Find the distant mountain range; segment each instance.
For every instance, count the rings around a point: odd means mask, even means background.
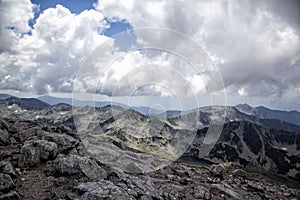
[[[247,114],[256,116],[263,119],[277,119],[288,122],[294,124],[300,125],[300,112],[293,110],[295,111],[288,111],[274,110],[264,107],[265,106],[251,107],[250,105],[246,104],[239,104],[235,106],[239,111]]]
[[[277,119],[283,121],[278,123],[282,123],[286,122],[300,126],[300,112],[296,111],[297,110],[291,111],[274,110],[263,106],[253,107],[245,103],[246,104],[239,104],[234,107],[239,111],[244,114],[249,115],[241,118],[250,118],[254,116],[263,120],[266,125],[270,119]],[[41,109],[53,105],[61,103],[77,106],[89,106],[102,107],[110,105],[120,106],[124,108],[128,108],[128,106],[124,104],[116,102],[104,101],[103,102],[99,101],[90,101],[72,100],[72,98],[66,98],[47,96],[42,96],[35,98],[20,98],[23,102],[23,107],[29,108]],[[166,116],[170,118],[185,112],[176,110],[169,110],[165,112],[151,108],[151,114],[150,111],[150,107],[144,106],[131,106],[131,108],[137,111],[146,116]],[[4,100],[10,98],[10,104],[15,101],[17,97],[13,98],[14,96],[7,94],[0,94],[0,100]],[[227,116],[231,114],[232,107],[228,105]],[[246,120],[249,121],[254,121],[252,120]],[[259,119],[255,121],[260,121]]]
[[[128,106],[124,104],[116,102],[104,101],[86,101],[78,100],[70,98],[66,98],[47,96],[40,96],[35,99],[46,103],[48,106],[57,104],[62,103],[63,103],[76,106],[88,106],[103,107],[109,105],[122,106],[120,107],[128,108]],[[164,115],[163,111],[155,109],[145,106],[130,106],[130,108],[134,109],[142,114],[147,116],[151,115],[160,116]],[[32,99],[32,104],[37,103],[35,104],[39,105],[41,104],[37,102],[39,101],[34,102],[33,99],[35,98],[21,98],[23,101],[29,103]],[[14,96],[7,94],[0,94],[0,100],[4,100]],[[169,117],[175,114],[176,113],[177,114],[181,112],[179,111],[167,111],[166,114]]]
[[[8,97],[13,97],[11,95],[7,94],[0,94],[0,100],[10,98]]]

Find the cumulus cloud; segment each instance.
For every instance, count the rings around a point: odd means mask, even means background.
[[[33,16],[32,11],[33,6],[30,1],[24,12],[29,13],[23,17],[17,14],[13,4],[6,5],[6,1],[1,1],[1,10],[5,10],[1,29],[10,33],[14,41],[7,46],[12,51],[5,51],[0,54],[1,86],[2,89],[10,89],[33,92],[42,94],[54,91],[59,92],[72,92],[72,84],[74,76],[82,61],[88,54],[100,44],[108,38],[101,33],[109,26],[100,12],[93,10],[86,10],[77,15],[72,13],[66,8],[60,5],[46,10],[37,18],[33,28],[28,26],[28,19]],[[1,35],[1,39],[6,40],[6,36]],[[9,9],[15,11],[9,14]],[[8,29],[5,27],[13,27]],[[23,3],[28,2],[24,0]]]
[[[185,1],[131,0],[126,1],[108,0],[102,0],[97,3],[94,10],[86,10],[78,14],[71,13],[68,9],[60,5],[44,10],[38,17],[32,27],[28,23],[34,16],[33,9],[37,7],[28,0],[0,0],[0,23],[1,27],[0,44],[0,88],[34,92],[41,94],[51,92],[72,92],[75,77],[76,79],[75,90],[83,92],[96,92],[109,95],[130,95],[134,90],[136,95],[153,95],[168,96],[167,87],[182,95],[203,94],[208,92],[207,86],[215,84],[211,74],[213,70],[206,65],[197,71],[181,58],[169,52],[159,51],[154,52],[137,50],[125,52],[115,47],[115,39],[107,37],[102,33],[110,26],[106,20],[120,22],[125,20],[134,28],[156,27],[171,29],[184,34],[200,44],[217,66],[222,76],[228,94],[239,96],[279,96],[288,94],[299,95],[300,81],[300,46],[298,12],[299,3],[295,0],[291,0],[287,3],[280,0],[269,1],[265,0],[260,1],[256,0],[237,1],[223,0],[218,1],[198,0]],[[193,59],[199,59],[198,52],[186,44],[186,40],[178,40],[177,34],[154,34],[150,31],[136,31],[137,44],[141,47],[149,45],[181,49],[183,57],[190,54]],[[96,60],[85,63],[84,69],[80,68],[82,62],[100,44],[107,45]],[[107,70],[103,69],[110,58],[118,58]],[[79,69],[81,74],[76,76]]]
[[[31,31],[31,27],[29,26],[28,21],[34,17],[33,9],[34,5],[28,0],[16,1],[18,0],[0,0],[0,28],[1,26],[0,33],[0,52],[13,50],[12,47],[17,44],[18,40],[22,33],[25,33]]]
[[[129,96],[133,95],[138,96],[142,95],[163,96],[180,96],[185,95],[189,96],[199,94],[204,94],[208,92],[205,83],[206,77],[193,73],[193,66],[188,63],[183,61],[175,55],[164,52],[159,54],[153,55],[153,52],[149,52],[152,56],[148,56],[148,53],[135,50],[128,52],[119,52],[113,56],[116,58],[108,67],[106,58],[103,62],[95,61],[95,68],[90,62],[83,66],[82,66],[87,73],[80,73],[81,78],[79,78],[80,84],[84,84],[87,86],[85,92],[95,92],[112,96]],[[102,55],[97,55],[96,58],[98,58]]]
[[[233,95],[250,96],[263,96],[276,95],[280,96],[284,93],[300,86],[299,60],[300,50],[299,27],[299,22],[295,17],[299,15],[299,3],[295,1],[289,1],[286,7],[282,1],[232,1],[228,0],[216,1],[136,1],[132,0],[128,2],[122,1],[105,0],[98,2],[97,9],[101,11],[104,15],[113,20],[127,20],[134,28],[153,27],[160,27],[173,29],[188,35],[201,44],[217,65],[222,74],[223,79],[228,93]],[[150,37],[156,39],[158,43],[173,42],[172,38],[168,40],[150,35]],[[143,35],[138,35],[140,43],[147,42],[147,36]]]

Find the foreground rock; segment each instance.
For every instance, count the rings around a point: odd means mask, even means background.
[[[17,199],[77,199],[81,200],[96,199],[220,199],[300,199],[300,191],[287,186],[272,183],[258,176],[251,178],[252,174],[239,170],[230,171],[220,164],[209,167],[185,163],[173,163],[161,169],[147,173],[142,170],[138,171],[140,166],[138,161],[136,166],[129,165],[129,169],[136,167],[133,171],[138,173],[128,173],[121,170],[115,165],[109,165],[113,160],[102,162],[101,154],[96,157],[92,156],[84,146],[82,141],[69,129],[61,127],[50,127],[40,123],[21,120],[0,120],[0,130],[5,134],[0,145],[0,200]],[[149,164],[149,170],[159,166],[160,161],[157,157],[132,151],[128,160],[136,159],[145,164]],[[114,149],[113,154],[122,155],[122,151],[128,151],[115,146],[106,139],[89,140],[91,147],[101,146]],[[114,157],[110,155],[111,160]]]

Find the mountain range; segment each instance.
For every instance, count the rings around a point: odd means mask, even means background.
[[[127,151],[138,152],[155,155],[166,159],[175,160],[184,157],[196,162],[202,159],[208,162],[228,162],[235,167],[278,174],[294,179],[300,179],[300,124],[290,122],[297,122],[299,113],[295,111],[290,112],[273,110],[260,107],[253,108],[246,104],[234,106],[208,106],[186,111],[171,111],[166,119],[157,115],[151,116],[145,115],[132,108],[118,104],[112,105],[104,103],[97,107],[87,105],[83,106],[72,106],[66,103],[44,102],[39,99],[29,98],[20,98],[10,97],[0,100],[0,117],[5,118],[29,119],[54,126],[66,126],[80,134],[102,136]],[[211,150],[208,154],[203,155],[205,138],[211,128],[216,121],[222,124],[223,128],[220,136]],[[105,151],[105,149],[99,149],[101,145],[90,145],[88,151]],[[111,160],[108,164],[121,164]],[[89,143],[93,143],[98,140],[92,139]],[[286,121],[284,116],[288,116]]]
[[[289,111],[275,110],[264,107],[265,106],[251,107],[250,105],[246,104],[239,104],[235,106],[239,111],[240,111],[250,115],[254,115],[260,118],[267,119],[277,119],[288,122],[294,124],[300,125],[300,112],[296,111],[297,110]]]

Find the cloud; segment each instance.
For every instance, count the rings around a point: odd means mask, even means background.
[[[51,92],[72,92],[74,80],[79,68],[83,74],[77,75],[76,90],[87,92],[98,92],[102,94],[122,96],[132,94],[135,90],[137,95],[154,95],[169,96],[168,88],[177,94],[184,95],[203,94],[207,93],[207,85],[213,84],[214,80],[209,74],[212,69],[202,67],[200,73],[179,57],[169,52],[159,51],[138,51],[124,52],[114,48],[115,38],[108,37],[103,34],[105,29],[109,28],[109,23],[105,20],[114,21],[126,21],[134,28],[157,27],[175,30],[186,35],[201,45],[218,67],[221,73],[228,94],[241,97],[258,96],[283,96],[290,95],[299,97],[300,79],[300,51],[299,24],[297,20],[299,3],[293,0],[283,4],[281,0],[269,1],[265,0],[261,1],[237,1],[223,0],[217,1],[201,0],[182,1],[134,0],[125,1],[107,0],[102,0],[97,3],[94,10],[86,10],[78,14],[73,14],[66,8],[60,5],[44,10],[38,17],[32,28],[28,23],[34,16],[33,9],[37,7],[28,0],[12,1],[4,0],[0,2],[0,20],[1,24],[0,47],[0,88],[34,92],[40,94]],[[192,48],[180,40],[173,34],[154,34],[150,31],[135,31],[138,43],[141,47],[149,45],[178,48],[187,53],[193,53]],[[107,45],[94,62],[81,69],[80,65],[91,52],[101,44]],[[119,57],[100,78],[106,60],[110,58]],[[193,58],[197,58],[199,52],[194,52]]]
[[[52,91],[61,92],[72,92],[73,78],[82,61],[91,51],[108,38],[101,34],[108,25],[103,16],[100,12],[93,10],[86,10],[77,15],[72,13],[66,8],[60,5],[46,10],[37,18],[33,28],[25,26],[22,22],[27,20],[32,17],[32,9],[34,5],[30,4],[25,12],[29,12],[28,17],[23,19],[14,18],[7,15],[19,16],[13,8],[12,4],[7,5],[1,1],[1,8],[6,13],[12,9],[13,13],[6,14],[0,29],[8,31],[14,40],[6,47],[12,50],[0,53],[1,89],[10,89],[34,92],[40,94],[48,93]],[[5,26],[14,27],[11,29],[5,29]],[[6,40],[6,37],[1,35],[1,39]],[[23,3],[29,3],[24,0]],[[25,33],[29,31],[30,29],[30,33]]]
[[[111,45],[103,43],[100,47],[104,46],[101,50],[97,50],[90,56],[86,60],[81,67],[78,73],[74,85],[74,92],[85,93],[96,93],[105,94],[109,96],[141,96],[145,95],[158,96],[190,96],[207,93],[207,89],[204,81],[206,77],[194,73],[195,71],[192,65],[184,61],[176,55],[165,52],[157,52],[153,50],[145,50],[142,52],[138,50],[134,50],[127,52],[115,51],[114,53]]]
[[[22,33],[25,33],[31,31],[31,27],[29,26],[28,21],[34,17],[33,9],[34,5],[28,0],[16,1],[18,0],[0,0],[0,28],[1,26],[0,33],[0,53],[6,51],[13,51],[12,47],[17,44],[18,40]]]
[[[22,25],[23,28],[18,28],[15,22],[16,18],[8,17],[4,20],[5,26],[14,27],[6,30],[11,34],[15,34],[15,42],[7,46],[12,50],[0,53],[1,89],[11,89],[19,91],[27,91],[39,94],[43,94],[51,92],[73,92],[74,78],[76,78],[75,90],[83,92],[96,92],[112,96],[140,95],[169,96],[174,94],[179,95],[193,95],[207,92],[202,76],[196,75],[192,67],[177,56],[166,52],[160,51],[151,52],[150,50],[124,52],[118,50],[114,43],[115,39],[104,36],[102,32],[109,27],[101,11],[91,10],[86,10],[78,14],[73,14],[66,8],[59,4],[54,8],[50,8],[43,11],[35,21],[33,27]],[[102,51],[96,51],[95,60],[85,61],[86,65],[80,66],[90,53],[101,44]],[[118,58],[103,75],[103,77],[98,76],[105,70],[106,62],[110,57],[116,57]],[[32,18],[34,5],[29,2],[27,12],[29,12],[26,25],[28,25],[28,20]],[[128,37],[120,37],[123,43],[127,43]],[[6,11],[7,7],[0,8]],[[9,8],[14,7],[10,3]],[[164,36],[169,40],[168,35]],[[146,37],[151,38],[151,34]],[[171,40],[170,44],[174,44]]]
[[[267,96],[274,95],[281,96],[282,94],[300,86],[300,76],[299,61],[300,49],[299,24],[295,17],[299,15],[299,4],[295,1],[289,1],[287,7],[284,6],[282,1],[232,1],[227,0],[217,1],[191,1],[187,2],[181,1],[123,1],[105,0],[98,2],[96,8],[109,18],[116,20],[127,20],[134,28],[153,27],[158,27],[174,29],[189,36],[201,44],[204,49],[212,58],[221,72],[228,94],[234,95],[261,96]],[[175,40],[171,38],[167,39],[153,35],[138,35],[138,38],[141,43],[147,43],[150,37],[158,43],[174,42]]]

